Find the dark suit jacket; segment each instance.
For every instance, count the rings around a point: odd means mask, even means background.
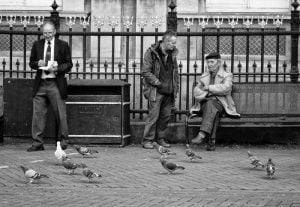
[[[58,64],[58,70],[55,74],[56,76],[55,81],[59,90],[62,99],[66,99],[67,97],[67,81],[65,77],[65,74],[69,72],[73,66],[70,49],[68,45],[68,43],[58,39],[55,39],[54,58],[55,62],[56,60]],[[35,41],[31,50],[30,60],[29,65],[32,69],[37,70],[37,71],[33,87],[33,95],[34,97],[37,92],[41,81],[42,71],[43,70],[39,70],[38,63],[39,60],[44,59],[44,49],[45,39],[40,39],[42,40]]]

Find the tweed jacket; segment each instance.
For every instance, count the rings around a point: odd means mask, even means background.
[[[216,75],[214,80],[214,84],[210,84],[211,74],[207,71],[202,74],[198,83],[194,89],[194,96],[196,100],[196,104],[192,107],[192,110],[195,111],[200,110],[200,102],[204,99],[205,99],[208,94],[213,95],[220,101],[224,108],[227,114],[231,116],[240,117],[240,113],[237,113],[235,104],[231,94],[233,82],[232,81],[233,77],[232,73],[226,71],[222,68],[220,67]],[[205,91],[201,89],[201,85],[204,86],[208,86],[209,90]]]
[[[156,50],[160,45],[161,41],[160,41],[155,44],[151,45],[146,51],[144,56],[144,60],[141,74],[143,78],[143,91],[144,97],[150,101],[155,101],[156,99],[157,90],[157,86],[161,84],[160,80],[159,79],[159,75],[161,67],[163,67],[163,63],[160,57]],[[172,53],[173,66],[172,81],[174,89],[174,98],[175,98],[178,91],[179,85],[178,67],[177,60],[176,55],[177,57],[178,52],[177,48],[175,48]]]
[[[67,42],[57,39],[55,39],[54,54],[54,60],[57,61],[58,65],[58,70],[55,74],[56,76],[55,81],[61,95],[62,99],[66,99],[67,97],[67,81],[65,77],[65,74],[69,72],[73,66],[70,49]],[[41,81],[42,71],[42,70],[37,69],[39,68],[38,63],[39,60],[44,59],[44,49],[45,39],[40,39],[42,40],[35,41],[31,50],[30,60],[29,65],[32,69],[37,70],[33,87],[33,91],[32,94],[34,97],[38,90]]]

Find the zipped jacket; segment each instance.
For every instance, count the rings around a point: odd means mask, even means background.
[[[156,101],[156,96],[158,87],[162,85],[161,81],[159,79],[159,75],[160,71],[163,66],[163,61],[160,57],[156,50],[160,45],[162,41],[159,41],[147,49],[144,56],[144,61],[143,63],[141,75],[143,79],[143,93],[144,97],[150,101]],[[173,68],[172,79],[174,89],[173,94],[175,99],[178,91],[179,85],[178,66],[176,57],[178,53],[178,49],[174,47],[174,49],[171,55],[172,55]]]

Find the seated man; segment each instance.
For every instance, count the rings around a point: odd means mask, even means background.
[[[221,57],[219,53],[212,53],[206,56],[206,58],[208,71],[205,71],[200,78],[200,80],[197,85],[194,89],[194,96],[196,100],[196,107],[202,115],[202,123],[198,135],[192,140],[192,144],[200,144],[203,142],[204,138],[208,137],[207,151],[215,151],[215,146],[216,132],[220,119],[220,115],[223,113],[236,118],[240,118],[240,114],[237,113],[235,105],[231,95],[232,85],[233,85],[232,80],[233,76],[232,73],[225,71],[221,66]]]

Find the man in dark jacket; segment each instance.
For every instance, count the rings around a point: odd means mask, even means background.
[[[148,99],[149,105],[149,112],[146,121],[143,138],[143,147],[147,149],[153,149],[153,142],[155,139],[160,146],[169,147],[171,146],[165,142],[167,126],[171,113],[171,109],[174,103],[175,98],[178,91],[178,66],[176,57],[178,53],[176,46],[176,33],[172,31],[168,31],[164,33],[162,40],[154,44],[145,52],[142,73],[144,87],[143,92],[146,99]]]
[[[61,40],[54,38],[56,32],[54,24],[50,22],[46,22],[43,26],[43,33],[44,39],[34,42],[31,52],[29,65],[32,69],[37,70],[33,88],[33,107],[32,130],[33,143],[31,147],[26,150],[30,152],[35,151],[44,150],[43,141],[43,136],[46,122],[49,102],[52,106],[58,127],[57,140],[60,141],[63,149],[67,148],[68,131],[65,100],[67,97],[67,81],[64,75],[69,72],[73,66],[72,62],[70,49],[67,43]]]

